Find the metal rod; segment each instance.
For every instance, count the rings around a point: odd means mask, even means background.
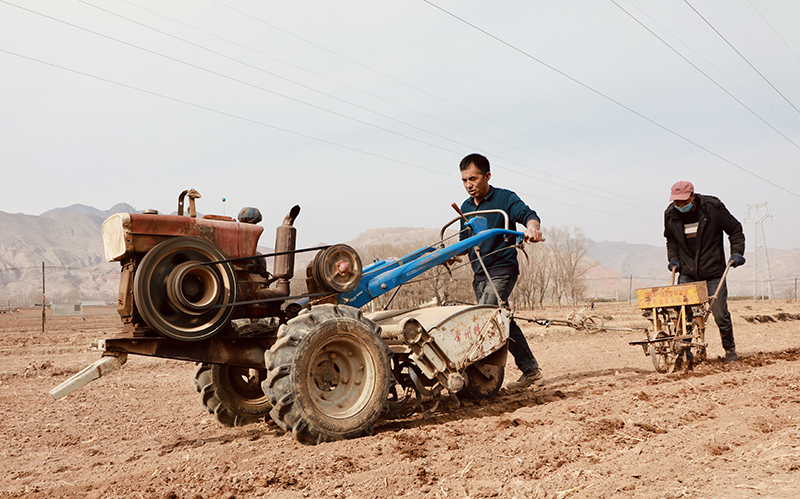
[[[211,306],[209,309],[212,309],[245,305],[257,304],[278,301],[285,301],[294,300],[302,298],[310,298],[314,297],[335,295],[337,293],[329,292],[325,292],[321,293],[316,293],[282,297],[278,297],[240,302],[221,304]]]
[[[402,287],[402,283],[401,285],[397,287],[385,305],[382,310],[387,310],[389,306],[398,293]]]
[[[709,307],[705,312],[703,316],[704,323],[707,320],[712,311],[712,309],[716,302],[729,270],[731,267],[733,262],[729,261],[722,276],[714,294],[711,298],[709,302]]]
[[[332,247],[329,245],[323,246],[315,247],[291,251],[277,252],[266,254],[262,254],[250,256],[240,257],[230,259],[206,262],[198,262],[199,265],[213,265],[222,263],[226,263],[261,258],[297,253],[322,250]]]
[[[496,296],[497,300],[497,306],[502,305],[502,301],[500,296],[490,276],[482,258],[480,254],[480,248],[477,246],[475,246],[474,249],[477,258],[485,274],[487,279],[493,290]]]

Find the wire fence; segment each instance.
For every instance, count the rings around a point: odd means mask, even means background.
[[[68,301],[62,291],[52,293],[53,301],[47,298],[47,283],[59,278],[63,278],[65,272],[85,272],[95,277],[119,273],[116,268],[54,266],[43,265],[0,268],[0,283],[5,284],[0,290],[0,311],[6,311],[18,307],[28,307],[47,306],[55,300],[60,302],[79,301],[105,301],[112,304],[116,299],[115,293],[108,293],[108,296],[70,296]],[[667,285],[664,276],[619,276],[583,277],[578,279],[589,284],[592,291],[584,296],[584,302],[601,301],[635,301],[636,289],[643,287],[654,287]],[[729,277],[729,288],[734,287],[739,292],[728,294],[733,299],[784,299],[797,300],[800,286],[800,275],[781,276],[762,281],[742,275],[735,277],[735,287]],[[9,292],[6,285],[31,272],[41,273],[41,282],[32,282],[23,289]],[[471,279],[456,277],[450,280],[467,287],[471,286]],[[761,296],[756,290],[767,289],[770,284],[773,291],[772,296]],[[603,283],[604,287],[599,287],[597,283]]]

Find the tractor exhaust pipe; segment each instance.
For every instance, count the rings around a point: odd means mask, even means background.
[[[296,228],[292,225],[300,212],[300,207],[296,204],[290,211],[284,219],[283,224],[277,228],[276,234],[275,253],[286,253],[275,256],[273,274],[277,279],[276,286],[273,288],[262,289],[257,292],[258,299],[268,299],[289,296],[290,292],[290,287],[289,280],[294,276],[296,240]]]

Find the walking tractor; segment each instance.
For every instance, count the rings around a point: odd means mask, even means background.
[[[731,265],[729,262],[713,296],[709,299],[706,281],[674,285],[675,272],[673,271],[669,286],[636,289],[638,309],[646,310],[651,322],[651,327],[646,330],[647,340],[630,342],[631,345],[641,345],[646,356],[650,356],[657,372],[662,373],[671,373],[683,367],[689,369],[693,364],[706,359],[705,329],[707,320],[717,299]]]
[[[507,307],[483,305],[436,306],[429,304],[410,309],[362,313],[361,306],[498,234],[521,243],[523,233],[506,229],[490,229],[481,211],[454,218],[441,229],[440,242],[397,259],[378,261],[364,267],[355,249],[342,244],[296,250],[296,230],[293,224],[301,209],[295,205],[277,229],[274,254],[259,254],[256,249],[262,232],[260,211],[244,207],[236,219],[215,215],[197,216],[195,201],[201,195],[190,189],[179,194],[177,215],[164,215],[153,212],[114,214],[102,224],[106,259],[122,264],[117,310],[122,320],[122,332],[96,343],[103,355],[97,361],[49,392],[56,400],[123,365],[131,354],[195,362],[193,381],[201,404],[221,425],[240,426],[269,417],[301,443],[308,444],[367,435],[379,419],[407,417],[431,404],[423,414],[434,412],[441,398],[447,396],[457,403],[460,395],[481,399],[494,397],[502,386],[511,312]],[[317,251],[306,272],[307,293],[292,296],[289,290],[297,252]],[[446,246],[445,231],[464,218],[470,236]],[[189,212],[184,216],[184,200],[189,197]],[[268,258],[272,259],[273,272],[267,270]]]

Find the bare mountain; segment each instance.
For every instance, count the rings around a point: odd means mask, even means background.
[[[102,218],[94,214],[75,212],[70,213],[54,212],[45,217],[0,212],[0,302],[28,303],[41,301],[42,267],[44,263],[46,276],[46,289],[51,296],[60,298],[68,294],[94,300],[103,299],[115,299],[119,268],[105,261],[100,233]]]
[[[100,219],[100,223],[113,214],[120,213],[136,212],[137,210],[130,205],[125,203],[118,203],[108,210],[102,211],[90,206],[79,204],[74,204],[70,206],[47,211],[41,214],[40,217],[47,218],[55,214],[73,213],[80,214],[80,213],[89,215],[96,219]]]
[[[667,269],[667,259],[666,246],[653,246],[620,242],[603,241],[594,243],[587,255],[618,275],[617,280],[626,282],[628,288],[634,290],[639,287],[667,286],[670,280],[670,273]],[[727,279],[729,296],[750,297],[761,294],[761,283],[764,282],[764,293],[766,293],[766,283],[771,277],[774,298],[788,298],[796,296],[796,280],[800,275],[800,249],[787,250],[767,249],[767,255],[770,271],[768,276],[766,261],[758,268],[762,269],[762,275],[756,276],[755,255],[751,252],[745,252],[746,265],[730,270]],[[597,294],[598,297],[614,298],[613,294]],[[620,286],[616,286],[618,295]]]
[[[366,248],[371,246],[390,245],[400,247],[415,243],[429,244],[433,241],[438,241],[440,232],[439,229],[399,227],[392,228],[370,229],[360,234],[354,239],[346,243],[356,248]]]
[[[104,219],[113,213],[138,211],[128,204],[121,203],[105,211],[78,204],[46,212],[39,216],[0,212],[0,304],[11,302],[18,304],[41,302],[43,262],[45,266],[47,300],[64,301],[77,299],[115,301],[118,289],[119,265],[105,261],[102,245],[101,226]],[[669,284],[669,273],[666,269],[666,252],[663,247],[605,241],[594,244],[587,254],[591,268],[587,275],[589,290],[587,297],[625,300],[639,287],[661,286]],[[346,244],[363,250],[371,246],[388,245],[400,248],[415,244],[421,246],[439,239],[439,229],[398,227],[367,230]],[[793,297],[795,280],[800,274],[800,248],[790,251],[768,250],[775,298]],[[748,264],[730,272],[729,281],[730,295],[749,296],[753,294],[754,256],[747,253]],[[267,230],[262,238],[261,253],[268,253],[273,242],[272,231]],[[313,257],[311,253],[303,253],[298,259],[298,269]]]

